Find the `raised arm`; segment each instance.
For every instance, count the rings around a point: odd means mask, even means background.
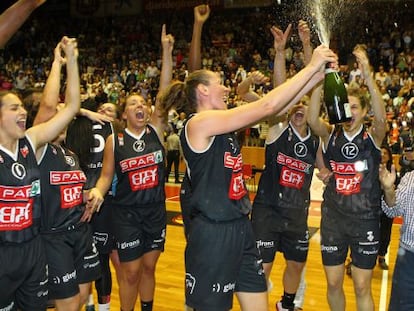
[[[0,16],[0,48],[3,48],[9,40],[15,33],[23,24],[34,10],[45,2],[47,0],[19,0],[3,12]]]
[[[306,21],[302,20],[300,20],[298,26],[298,33],[301,41],[304,54],[304,58],[305,64],[309,63],[311,59],[313,50],[311,43],[310,29]]]
[[[171,82],[172,78],[172,70],[173,64],[172,57],[172,53],[174,45],[174,37],[170,34],[166,34],[166,28],[165,23],[162,27],[161,37],[162,53],[162,64],[160,82],[159,90],[158,94],[160,94]],[[163,142],[163,135],[166,125],[168,117],[165,114],[160,108],[158,95],[157,94],[155,105],[155,109],[151,116],[151,123],[156,129],[159,139]]]
[[[167,34],[166,29],[166,25],[163,23],[161,35],[162,57],[162,65],[160,77],[159,92],[161,92],[171,83],[172,77],[173,62],[172,57],[172,53],[174,46],[174,38],[171,34]]]
[[[332,126],[327,122],[320,117],[321,106],[322,100],[321,102],[321,97],[323,84],[321,83],[314,88],[311,96],[310,103],[309,108],[308,106],[307,121],[308,125],[310,126],[313,132],[321,138],[324,144],[328,143],[329,136],[332,130]]]
[[[59,102],[60,85],[60,81],[61,69],[66,60],[64,58],[62,55],[62,45],[60,41],[54,49],[54,58],[49,75],[46,82],[42,95],[38,111],[34,119],[33,126],[47,121],[53,117],[56,113],[57,106]]]
[[[274,45],[275,53],[274,64],[273,83],[275,87],[281,84],[286,81],[286,61],[285,50],[287,41],[291,35],[292,24],[289,24],[284,32],[276,26],[272,26],[270,29],[274,39]]]
[[[371,98],[371,103],[374,117],[370,131],[377,145],[380,146],[385,136],[387,126],[385,106],[379,89],[377,85],[374,80],[369,61],[365,48],[361,45],[357,45],[353,52],[359,65],[361,71],[369,90]]]
[[[44,123],[39,124],[31,128],[26,131],[27,135],[31,138],[36,148],[36,149],[46,143],[53,140],[59,133],[61,133],[78,112],[80,108],[80,88],[78,64],[77,62],[78,56],[77,43],[75,39],[64,37],[61,42],[66,59],[67,81],[67,88],[65,101],[66,105],[51,119]]]
[[[209,17],[210,13],[210,8],[208,4],[202,4],[194,7],[194,21],[192,37],[190,48],[189,60],[188,67],[190,73],[196,70],[201,69],[201,43],[202,29],[204,24]]]

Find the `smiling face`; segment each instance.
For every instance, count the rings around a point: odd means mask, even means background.
[[[205,86],[208,90],[208,98],[212,109],[216,109],[220,110],[227,109],[227,100],[230,90],[230,89],[222,84],[221,81],[219,74],[211,72],[209,80],[209,85]]]
[[[15,95],[10,92],[1,98],[0,109],[0,130],[2,133],[2,139],[18,139],[24,137],[26,126],[27,111],[25,109],[21,100]]]
[[[146,126],[150,120],[151,112],[151,107],[149,107],[147,103],[143,97],[139,95],[132,95],[127,98],[124,111],[123,116],[127,121],[127,128],[132,129],[139,130]]]

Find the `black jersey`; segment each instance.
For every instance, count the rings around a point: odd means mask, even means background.
[[[17,149],[12,153],[0,146],[0,244],[5,243],[20,243],[31,240],[39,233],[41,209],[40,204],[40,174],[34,149],[28,137],[24,137],[18,141]]]
[[[180,137],[181,144],[187,164],[188,173],[191,180],[191,187],[192,193],[189,205],[195,210],[194,213],[200,212],[203,216],[213,221],[227,221],[239,218],[247,214],[251,211],[251,204],[248,196],[248,192],[243,179],[242,168],[242,157],[237,139],[235,134],[224,134],[215,136],[212,140],[210,145],[205,151],[200,153],[194,152],[187,142],[186,135],[186,124],[185,130],[181,132]]]
[[[346,134],[341,126],[337,126],[331,134],[329,140],[328,145],[324,151],[324,157],[325,165],[330,168],[333,174],[326,187],[323,195],[324,201],[324,205],[328,208],[327,212],[331,209],[335,212],[348,216],[360,219],[371,219],[379,217],[380,211],[380,200],[381,192],[379,178],[379,167],[381,159],[381,151],[376,145],[373,139],[362,125],[358,133],[351,137]]]
[[[319,138],[311,133],[309,129],[307,136],[302,138],[290,123],[289,123],[277,138],[271,143],[266,145],[265,154],[265,168],[262,174],[259,182],[258,189],[255,199],[255,203],[286,208],[305,208],[309,206],[310,200],[310,189],[319,142]]]
[[[92,128],[94,139],[94,145],[91,150],[91,156],[87,171],[85,173],[87,177],[87,181],[85,189],[89,189],[94,187],[99,177],[102,168],[102,164],[105,144],[107,137],[113,134],[112,124],[106,121],[103,125],[99,123],[93,123]]]
[[[84,173],[80,168],[77,156],[65,147],[47,144],[45,148],[40,161],[42,196],[42,231],[57,231],[64,230],[73,225],[78,224],[84,210],[83,199],[83,188],[86,182],[86,177]]]
[[[136,136],[126,129],[114,136],[114,150],[116,174],[117,179],[116,192],[114,199],[114,203],[118,205],[129,206],[140,206],[152,203],[161,202],[165,201],[165,161],[164,148],[154,128],[149,124],[140,136]]]

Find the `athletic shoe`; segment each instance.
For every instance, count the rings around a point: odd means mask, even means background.
[[[276,304],[276,311],[293,311],[295,310],[294,307],[293,305],[291,308],[283,308],[282,306],[282,302],[280,301],[279,300]]]
[[[379,258],[378,260],[378,264],[381,269],[384,270],[388,270],[389,268],[388,264],[386,263],[385,258]]]

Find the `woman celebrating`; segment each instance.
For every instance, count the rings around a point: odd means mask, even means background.
[[[113,200],[113,227],[120,261],[121,275],[119,279],[119,291],[122,310],[127,311],[133,310],[139,291],[142,311],[152,310],[155,285],[155,267],[158,259],[164,248],[166,229],[165,186],[165,159],[163,143],[163,134],[167,118],[159,112],[158,107],[151,114],[151,108],[143,97],[139,95],[132,94],[127,98],[123,117],[127,121],[126,129],[119,134],[109,136],[106,143],[104,153],[103,166],[99,180],[89,193],[89,205],[95,207],[100,207],[103,201],[103,195],[110,189],[115,172],[117,179],[116,191]],[[172,74],[172,51],[174,40],[172,36],[166,34],[165,24],[162,30],[161,40],[163,49],[163,62],[160,85],[161,90],[170,82]]]
[[[371,73],[369,61],[364,47],[357,46],[353,52],[361,69],[370,93],[373,115],[372,126],[366,129],[364,121],[369,109],[369,101],[368,94],[359,89],[348,89],[348,96],[352,117],[351,121],[333,127],[319,117],[321,88],[316,88],[312,95],[311,102],[308,112],[308,122],[311,128],[321,138],[325,164],[333,173],[325,188],[323,196],[321,226],[321,244],[322,258],[328,285],[327,294],[328,300],[331,310],[345,310],[345,297],[343,289],[343,284],[345,264],[348,248],[351,252],[352,268],[352,278],[354,285],[358,310],[374,310],[374,304],[371,291],[372,270],[375,266],[378,251],[380,231],[379,224],[381,191],[378,176],[378,170],[381,159],[380,147],[386,132],[386,117],[384,105],[378,89]]]
[[[268,310],[267,286],[248,215],[251,207],[242,175],[242,160],[239,146],[234,131],[255,123],[267,116],[284,113],[323,77],[319,70],[328,62],[336,62],[336,57],[332,51],[320,45],[315,51],[310,64],[290,80],[272,91],[262,98],[250,104],[227,110],[226,99],[230,90],[222,84],[219,75],[211,71],[201,70],[192,72],[185,82],[177,82],[171,85],[162,96],[160,100],[166,112],[171,108],[186,112],[189,117],[181,134],[180,139],[187,165],[187,173],[191,182],[192,195],[189,199],[195,215],[188,233],[188,242],[185,255],[186,273],[186,305],[199,310],[231,310],[233,293],[236,292],[243,310]]]
[[[20,99],[12,93],[7,93],[0,96],[0,215],[0,261],[3,267],[0,276],[0,286],[2,290],[0,294],[0,309],[42,310],[46,310],[47,298],[47,283],[46,258],[42,242],[39,236],[40,220],[40,174],[36,158],[36,152],[39,147],[52,140],[66,127],[79,110],[80,101],[73,98],[50,120],[26,130],[26,123],[27,113]],[[60,41],[64,48],[68,65],[77,63],[76,40],[65,37]]]

